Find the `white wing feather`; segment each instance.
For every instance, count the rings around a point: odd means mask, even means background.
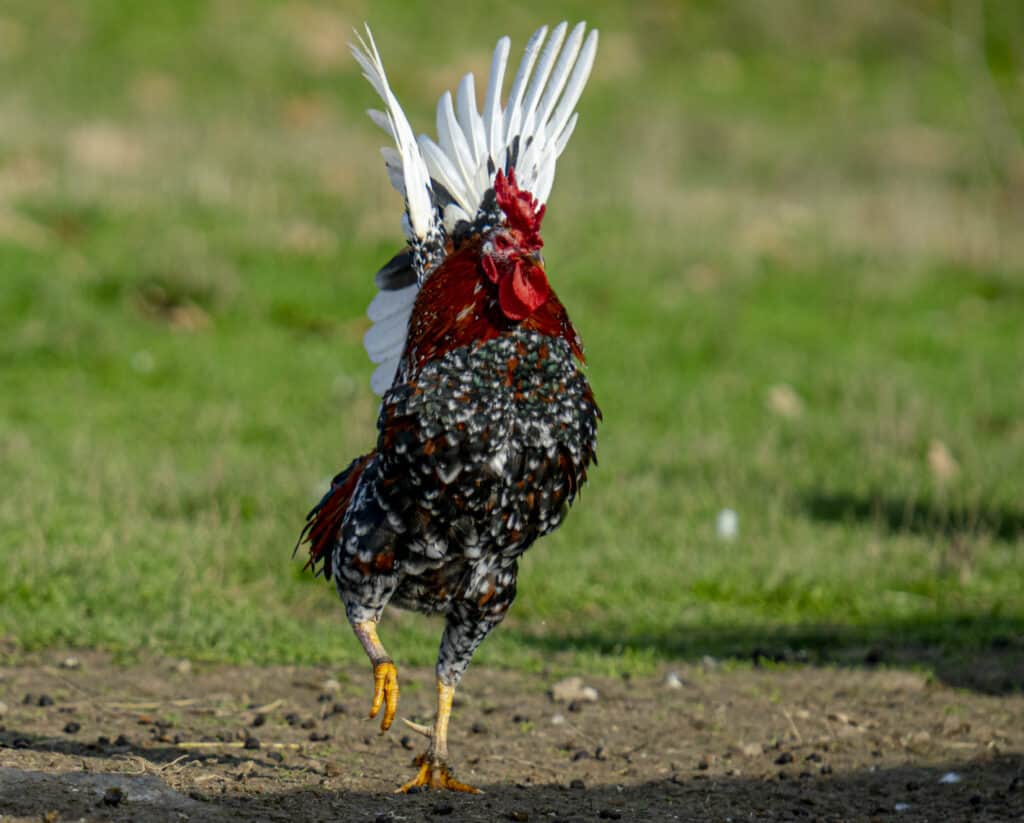
[[[495,48],[482,111],[477,110],[474,75],[468,73],[459,83],[454,102],[449,91],[440,96],[436,114],[437,141],[425,135],[415,138],[409,122],[391,90],[369,27],[352,50],[365,75],[386,105],[387,112],[370,111],[371,119],[394,139],[395,147],[382,150],[390,182],[407,199],[403,227],[411,241],[424,239],[434,228],[438,217],[436,184],[451,195],[441,214],[442,227],[450,234],[459,221],[473,221],[499,169],[514,168],[520,188],[530,192],[541,204],[547,201],[553,186],[557,160],[568,143],[577,122],[576,107],[593,67],[599,34],[581,22],[566,37],[568,25],[562,21],[549,34],[546,26],[537,30],[527,43],[503,109],[501,99],[511,40],[502,36]],[[372,361],[378,364],[370,383],[375,392],[382,395],[393,383],[404,347],[409,320],[419,287],[417,283],[400,289],[379,291],[367,311],[373,325],[363,340]]]

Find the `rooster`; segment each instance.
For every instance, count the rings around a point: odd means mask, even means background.
[[[506,37],[496,43],[483,110],[477,111],[473,74],[463,77],[455,101],[447,91],[437,105],[438,142],[424,135],[417,138],[390,87],[370,29],[351,50],[387,110],[369,114],[396,144],[382,150],[392,185],[404,196],[406,247],[378,271],[365,346],[376,367],[370,385],[381,396],[376,447],[343,470],[308,516],[299,541],[309,542],[309,566],[333,579],[348,618],[373,667],[372,719],[382,711],[381,733],[391,727],[400,698],[396,667],[376,631],[386,605],[446,616],[437,663],[437,711],[432,727],[406,722],[430,740],[415,775],[399,792],[429,788],[477,792],[455,778],[448,764],[447,732],[455,690],[480,642],[502,621],[515,596],[519,557],[538,539],[560,525],[595,459],[596,433],[600,412],[582,371],[583,344],[546,276],[540,230],[558,159],[577,123],[575,109],[597,54],[597,32],[562,23],[549,32],[544,26],[530,38],[503,107],[500,100],[511,41]]]

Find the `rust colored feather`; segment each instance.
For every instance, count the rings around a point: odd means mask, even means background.
[[[366,466],[376,453],[371,452],[355,460],[332,480],[331,487],[321,500],[307,515],[307,521],[295,549],[304,542],[309,543],[309,558],[304,568],[322,572],[329,580],[332,574],[331,561],[332,549],[361,475]],[[316,568],[318,563],[322,564],[320,570]]]

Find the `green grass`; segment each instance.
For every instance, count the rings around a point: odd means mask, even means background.
[[[525,557],[516,607],[478,656],[489,664],[643,670],[663,660],[789,645],[831,657],[867,646],[976,652],[1024,636],[1024,154],[1024,14],[1010,1],[979,6],[979,16],[922,3],[642,3],[632,12],[577,2],[498,5],[475,17],[464,3],[440,3],[416,17],[398,3],[375,4],[370,16],[396,88],[419,129],[432,129],[433,101],[467,69],[485,70],[492,42],[507,31],[518,48],[536,23],[586,15],[603,30],[603,46],[572,145],[562,160],[545,230],[549,274],[588,343],[589,374],[605,413],[597,470],[567,525]],[[399,199],[389,190],[377,150],[382,140],[362,111],[375,103],[342,42],[367,13],[324,3],[215,2],[43,4],[14,0],[0,12],[0,632],[14,651],[74,645],[225,660],[363,662],[332,587],[305,575],[289,550],[327,478],[373,443],[376,402],[361,341],[374,270],[397,248]],[[435,656],[440,624],[415,615],[390,615],[382,634],[398,660],[426,664]],[[740,513],[740,537],[725,543],[715,535],[715,513],[729,506]]]

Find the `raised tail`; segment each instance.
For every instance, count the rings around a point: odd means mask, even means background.
[[[328,580],[332,575],[332,550],[362,473],[377,452],[371,452],[356,459],[333,479],[329,490],[307,516],[305,525],[296,544],[295,551],[305,542],[309,544],[309,557],[304,569],[312,569],[318,574],[322,572]]]

